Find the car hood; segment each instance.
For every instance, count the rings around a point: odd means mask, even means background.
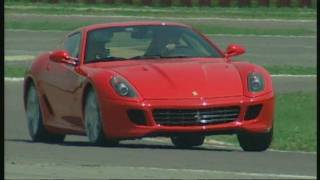
[[[150,61],[144,63],[128,66],[112,67],[113,70],[128,80],[136,89],[141,96],[146,99],[174,99],[199,98],[212,98],[217,97],[240,96],[243,94],[243,89],[241,79],[238,71],[232,64],[224,62],[223,60],[217,60],[213,59],[207,60],[196,59],[192,60],[173,60]]]

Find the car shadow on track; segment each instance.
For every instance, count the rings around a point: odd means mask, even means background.
[[[139,149],[149,149],[178,150],[186,150],[207,151],[218,151],[229,152],[233,152],[242,151],[237,149],[225,147],[216,147],[212,145],[209,146],[205,145],[197,147],[185,148],[179,148],[169,144],[159,143],[155,144],[155,143],[146,144],[148,143],[144,141],[141,142],[143,143],[134,143],[120,142],[120,144],[113,146],[102,146],[92,145],[91,143],[82,141],[66,141],[62,143],[50,143],[38,142],[34,142],[30,140],[22,139],[5,139],[5,141],[19,142],[37,144],[52,144],[64,146],[85,147],[105,148],[118,148]]]

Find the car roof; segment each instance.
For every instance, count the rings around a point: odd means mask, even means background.
[[[87,32],[92,30],[105,28],[116,27],[136,26],[140,26],[144,25],[149,26],[147,25],[153,26],[157,25],[176,26],[192,28],[191,26],[185,24],[173,22],[155,21],[129,21],[125,22],[120,22],[104,23],[94,24],[86,26],[80,27],[68,33],[67,33],[65,37],[67,37],[79,32]]]
[[[109,23],[95,24],[87,26],[80,28],[84,31],[90,31],[96,29],[106,28],[113,27],[121,27],[130,26],[134,26],[151,25],[149,26],[156,25],[160,25],[175,26],[190,27],[190,26],[180,23],[171,22],[155,21],[131,21],[127,22],[117,22]]]

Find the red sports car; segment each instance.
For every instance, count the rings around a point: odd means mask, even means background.
[[[206,135],[221,134],[237,134],[240,145],[244,151],[265,151],[270,145],[272,140],[274,111],[274,94],[271,77],[267,71],[260,66],[244,62],[232,62],[231,57],[244,53],[245,49],[239,45],[233,44],[229,45],[226,52],[221,51],[211,40],[189,26],[177,23],[157,22],[124,22],[92,25],[80,28],[67,35],[60,49],[42,54],[35,59],[25,76],[24,85],[24,103],[26,111],[29,131],[33,141],[48,142],[62,142],[67,134],[87,135],[90,142],[96,145],[116,145],[120,140],[146,137],[165,136],[170,137],[173,144],[178,147],[190,147],[202,145]]]

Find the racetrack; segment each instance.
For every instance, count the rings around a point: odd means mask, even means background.
[[[22,101],[22,81],[5,81],[5,177],[9,179],[60,178],[134,178],[181,178],[185,179],[206,178],[262,178],[266,179],[273,178],[277,179],[282,178],[288,179],[295,178],[316,178],[316,153],[311,153],[270,151],[258,153],[244,152],[237,147],[212,143],[196,148],[183,150],[174,148],[167,139],[147,139],[131,141],[124,141],[117,147],[94,147],[87,143],[86,137],[67,136],[65,144],[57,144],[32,143],[28,135],[25,116]],[[247,59],[257,64],[279,65],[286,64],[313,67],[316,63],[316,53],[315,38],[304,38],[254,37],[246,36],[240,37],[218,36],[213,39],[224,48],[230,42],[244,44],[250,52],[238,58]],[[41,52],[55,48],[59,41],[66,32],[51,32],[15,31],[5,30],[5,56],[29,55],[34,56]],[[297,91],[316,92],[316,77],[273,77],[276,93],[283,93]],[[30,61],[17,62],[13,61],[6,61],[6,64],[21,64],[29,65]]]
[[[32,143],[29,138],[23,106],[22,99],[22,81],[5,81],[5,177],[13,179],[20,178],[107,178],[210,178],[299,178],[315,178],[316,174],[316,153],[310,153],[288,152],[270,151],[258,153],[244,152],[237,147],[210,143],[197,148],[183,150],[174,148],[166,138],[162,139],[151,139],[124,141],[117,147],[94,147],[87,143],[86,137],[76,136],[67,136],[65,144],[57,144]],[[290,85],[300,84],[296,87],[302,87],[311,86],[312,88],[302,90],[307,91],[315,92],[315,77],[311,78],[306,77],[299,80],[293,77],[281,84],[282,78],[274,78],[276,89],[279,93],[288,91],[286,86]]]
[[[236,60],[245,60],[262,65],[292,65],[308,67],[315,67],[316,63],[316,37],[298,37],[294,38],[290,37],[277,37],[241,36],[219,35],[220,36],[208,35],[211,38],[224,50],[229,43],[236,43],[244,45],[247,49],[247,53],[241,56],[233,58]],[[44,51],[56,49],[60,42],[61,43],[64,36],[67,32],[56,31],[50,32],[42,31],[5,30],[5,56],[35,56]]]

